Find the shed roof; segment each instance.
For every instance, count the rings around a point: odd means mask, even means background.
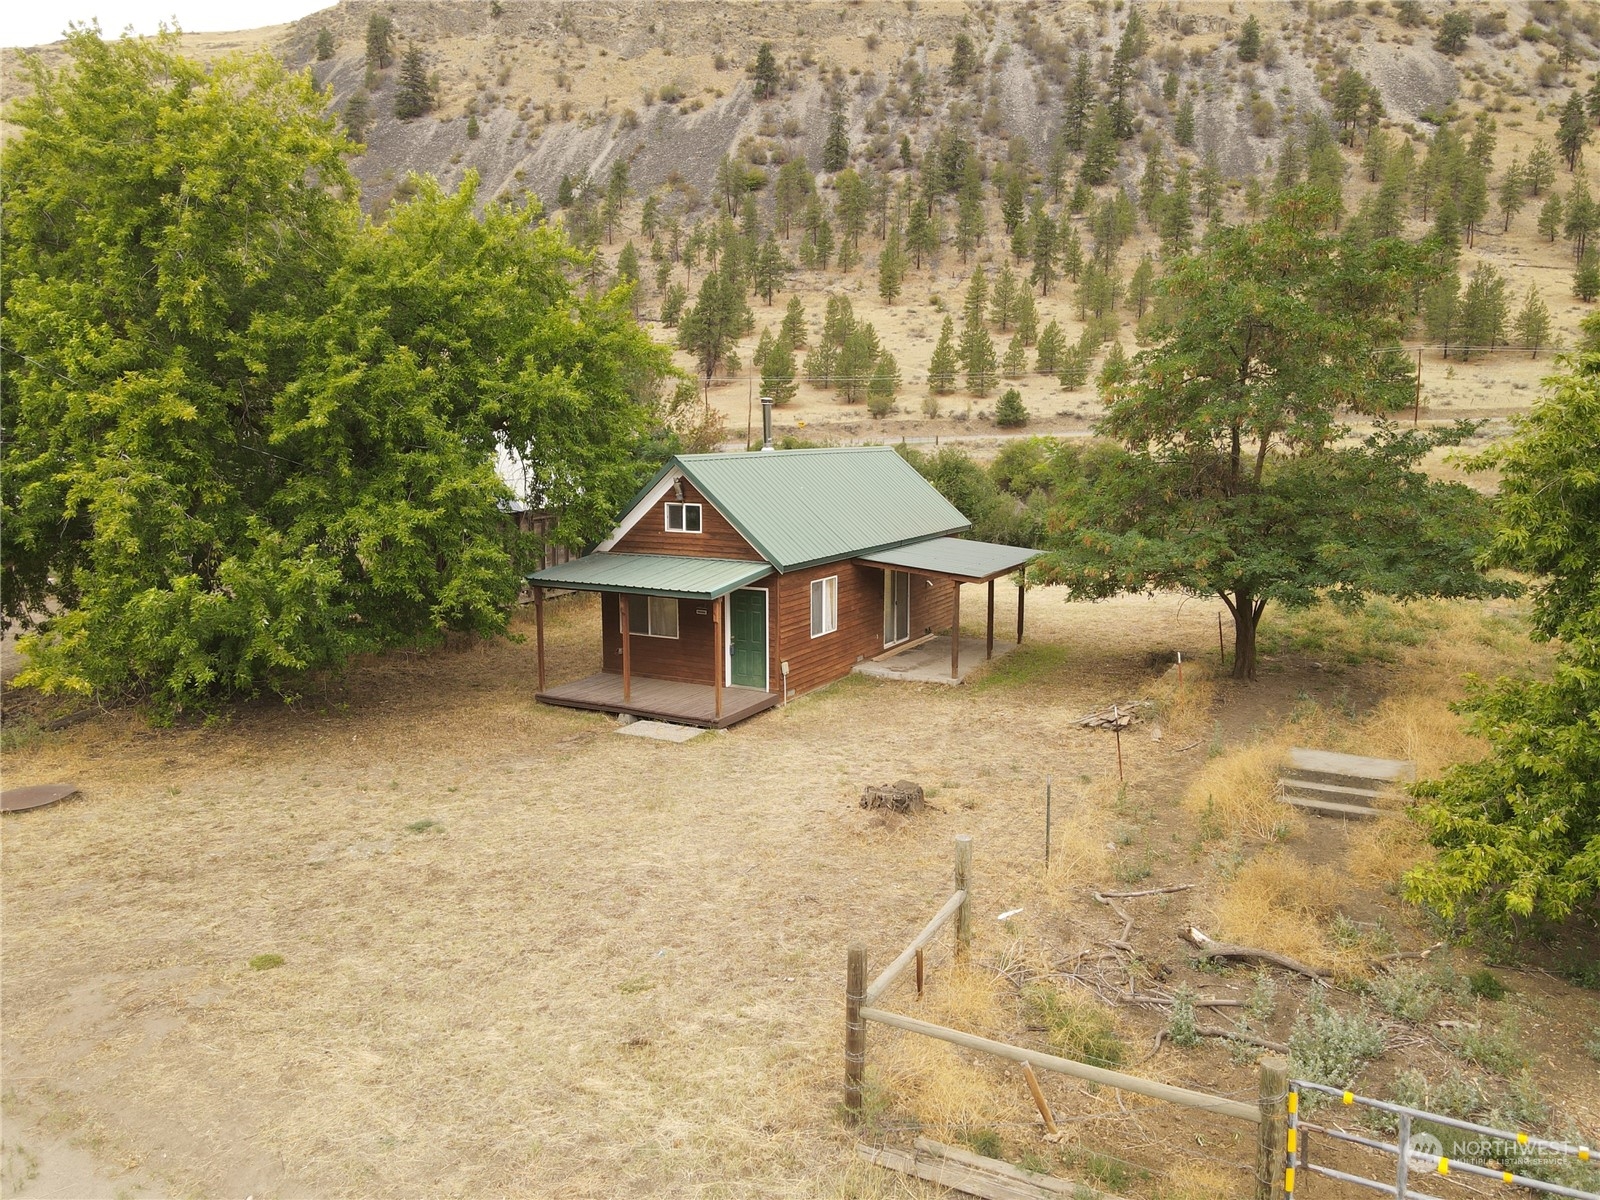
[[[783,572],[968,530],[971,523],[891,447],[860,447],[677,456],[652,482],[652,486],[677,466],[769,563]]]
[[[538,586],[649,595],[713,599],[771,574],[773,568],[766,562],[677,556],[607,553],[601,552],[550,567],[526,576],[527,581]]]
[[[860,557],[863,562],[927,574],[935,574],[968,581],[981,582],[1015,571],[1043,552],[1023,547],[948,537],[940,537]]]

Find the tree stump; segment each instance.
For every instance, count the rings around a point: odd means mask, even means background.
[[[925,808],[924,790],[921,786],[911,781],[901,780],[889,785],[869,785],[864,789],[860,802],[861,808],[874,809],[886,809],[905,814],[919,812]]]

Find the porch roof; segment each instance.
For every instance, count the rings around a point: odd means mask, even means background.
[[[773,568],[764,561],[599,552],[524,576],[534,586],[712,600],[771,574]]]
[[[1043,552],[1032,549],[951,537],[939,537],[860,557],[861,562],[924,574],[938,575],[970,582],[984,582],[1016,570]]]

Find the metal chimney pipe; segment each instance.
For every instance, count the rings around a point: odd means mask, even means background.
[[[762,452],[773,452],[772,435],[772,417],[774,401],[772,397],[764,396],[760,398],[763,412],[763,437]]]

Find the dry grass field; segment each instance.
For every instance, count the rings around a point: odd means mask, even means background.
[[[1256,840],[1205,827],[1178,800],[1207,757],[1301,719],[1326,732],[1379,710],[1400,674],[1392,662],[1314,663],[1290,644],[1318,636],[1313,621],[1282,626],[1283,653],[1252,688],[1206,680],[1197,665],[1215,654],[1215,605],[1172,597],[1070,606],[1048,590],[1031,598],[1029,644],[962,689],[852,679],[726,732],[675,745],[614,736],[608,718],[534,705],[530,646],[498,641],[370,663],[296,706],[246,706],[207,727],[156,730],[130,711],[31,737],[12,716],[6,782],[72,779],[81,798],[3,821],[5,1192],[13,1195],[747,1196],[920,1194],[855,1162],[838,1113],[844,949],[864,940],[875,972],[923,922],[948,889],[952,836],[974,836],[978,966],[954,975],[941,938],[928,1009],[982,1032],[1028,1037],[1016,983],[1121,924],[1086,895],[1092,885],[1199,882],[1196,892],[1138,902],[1140,951],[1190,973],[1172,931],[1188,919],[1227,932],[1229,885],[1260,884]],[[1082,1146],[1122,1146],[1129,1195],[1228,1194],[1244,1186],[1248,1130],[1201,1127],[1206,1153],[1172,1175],[1173,1114],[1049,1081],[1058,1109],[1084,1140],[1045,1148],[1017,1078],[876,1031],[870,1051],[874,1139],[998,1130],[1009,1153],[1050,1153],[1057,1169],[1106,1181]],[[1597,1015],[1593,1000],[1545,976],[1527,976],[1525,1036],[1552,1060],[1534,1071],[1593,1130],[1600,1098],[1572,1050]],[[1161,1017],[1110,1013],[1142,1074],[1249,1095],[1255,1073],[1220,1049],[1144,1051]],[[594,603],[575,597],[553,606],[552,677],[584,674],[598,657]],[[1376,887],[1330,895],[1304,860],[1312,926],[1338,911],[1382,920],[1407,945],[1424,938]],[[1158,716],[1123,735],[1127,786],[1118,789],[1111,736],[1072,723],[1085,711],[1150,696]],[[924,783],[934,809],[913,819],[868,814],[855,804],[862,785],[905,777]],[[1319,827],[1274,854],[1342,857],[1342,833]],[[1043,781],[1054,777],[1055,862],[1042,870]],[[98,1172],[52,1192],[62,1157],[77,1155]],[[1211,973],[1200,986],[1250,987],[1249,972]],[[1531,661],[1528,643],[1513,637],[1495,662]],[[1191,665],[1182,690],[1165,663],[1180,648]],[[1457,634],[1494,618],[1467,614]]]

